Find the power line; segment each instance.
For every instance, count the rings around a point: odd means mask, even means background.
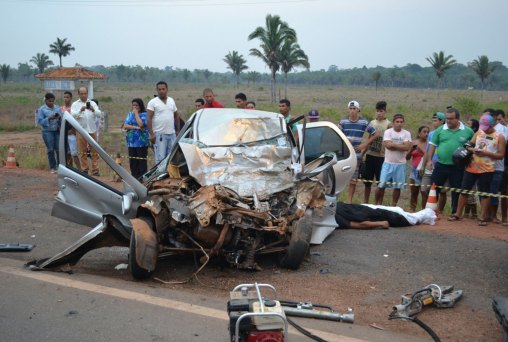
[[[319,0],[259,0],[261,1],[254,0],[239,2],[233,0],[229,2],[225,1],[219,2],[216,0],[150,0],[141,2],[138,0],[77,0],[73,1],[65,0],[6,0],[0,0],[0,2],[9,2],[18,4],[23,3],[28,4],[49,5],[74,6],[99,7],[156,7],[164,6],[177,7],[197,7],[220,6],[249,6],[273,4],[288,4],[321,1]]]

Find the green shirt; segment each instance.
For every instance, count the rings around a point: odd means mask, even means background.
[[[439,163],[447,165],[453,165],[452,153],[459,147],[462,146],[467,142],[471,140],[474,134],[471,128],[467,127],[461,121],[458,129],[452,130],[448,128],[447,124],[445,124],[436,129],[433,135],[430,143],[435,146],[440,148],[434,153],[437,153]]]

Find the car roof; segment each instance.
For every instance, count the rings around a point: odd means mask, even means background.
[[[286,133],[286,125],[283,116],[278,113],[255,110],[231,108],[206,108],[197,112],[194,122],[194,137],[198,140],[207,145],[232,145],[264,140],[270,139]]]

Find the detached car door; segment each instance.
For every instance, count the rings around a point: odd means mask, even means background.
[[[324,121],[306,123],[305,132],[303,132],[303,125],[298,125],[300,148],[303,148],[302,155],[304,159],[304,165],[316,159],[326,152],[333,152],[337,158],[337,162],[333,167],[333,172],[323,175],[323,177],[328,177],[328,180],[322,180],[326,183],[331,181],[330,191],[329,195],[338,195],[349,183],[353,175],[357,163],[353,147],[342,131],[333,123]]]
[[[52,216],[58,217],[71,222],[93,227],[102,221],[103,214],[115,215],[126,228],[131,226],[129,219],[135,217],[137,206],[147,198],[147,189],[126,170],[115,162],[81,126],[70,114],[64,113],[60,132],[59,151],[58,181],[59,189],[52,211]],[[102,173],[105,168],[108,173],[100,177],[94,177],[83,172],[70,162],[67,153],[69,149],[68,138],[74,132],[85,137],[90,147],[95,149],[99,155],[99,163]],[[106,183],[106,177],[112,180],[115,173],[124,183],[124,189],[120,190]],[[86,153],[79,150],[78,153]]]

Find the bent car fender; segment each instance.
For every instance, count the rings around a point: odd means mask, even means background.
[[[139,266],[148,271],[153,271],[156,265],[158,253],[158,247],[156,234],[154,230],[149,226],[147,222],[141,219],[130,219],[133,229],[132,233],[135,239],[135,255],[137,263]]]

